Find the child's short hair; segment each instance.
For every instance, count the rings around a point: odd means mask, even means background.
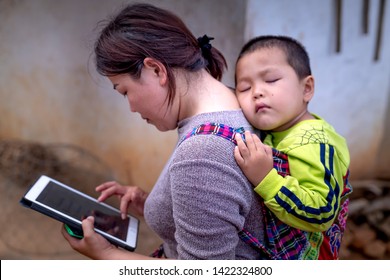
[[[243,46],[236,62],[237,63],[241,57],[256,50],[264,48],[278,48],[282,50],[286,55],[288,64],[293,68],[300,79],[302,79],[310,75],[311,75],[311,70],[309,57],[307,52],[302,44],[296,40],[290,37],[286,36],[279,36],[267,35],[265,36],[259,36],[254,38],[249,41]]]

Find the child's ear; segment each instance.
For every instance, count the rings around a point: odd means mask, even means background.
[[[167,74],[166,67],[159,61],[149,57],[148,57],[144,59],[144,67],[153,71],[154,75],[155,75],[159,78],[160,82],[160,85],[165,85],[167,81]]]
[[[303,79],[304,87],[304,91],[303,93],[304,97],[304,101],[308,103],[312,98],[314,95],[314,77],[311,75],[310,75]]]

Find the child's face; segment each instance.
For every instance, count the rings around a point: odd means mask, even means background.
[[[267,131],[281,131],[289,128],[307,116],[307,104],[313,96],[314,88],[313,76],[309,76],[300,80],[292,67],[288,64],[286,56],[284,52],[278,48],[263,48],[244,55],[238,62],[236,68],[236,95],[246,117],[253,126],[259,129]]]

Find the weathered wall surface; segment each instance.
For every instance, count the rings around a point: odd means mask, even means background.
[[[115,178],[124,182],[151,188],[176,142],[176,132],[161,133],[151,126],[145,125],[138,115],[129,113],[127,102],[115,94],[110,83],[95,73],[91,57],[97,22],[120,8],[124,4],[132,1],[94,1],[4,0],[0,2],[0,79],[0,139],[22,139],[47,143],[58,142],[78,145],[95,154],[112,167]],[[386,6],[382,30],[382,40],[379,60],[373,60],[378,22],[379,0],[371,1],[367,34],[362,33],[362,6],[351,0],[343,1],[341,24],[341,50],[336,53],[336,25],[334,1],[329,0],[319,3],[308,0],[300,1],[279,0],[270,2],[261,0],[245,1],[236,0],[224,1],[165,1],[147,1],[173,10],[182,17],[198,37],[206,33],[217,38],[212,42],[226,55],[230,68],[224,79],[227,85],[233,85],[233,73],[235,59],[244,41],[259,34],[286,34],[297,38],[305,44],[311,57],[313,72],[316,78],[316,94],[310,109],[327,119],[347,140],[350,147],[352,160],[351,169],[353,179],[365,179],[374,177],[389,178],[389,117],[390,60],[389,43],[390,5]]]
[[[114,91],[110,82],[96,74],[90,57],[97,32],[96,23],[116,11],[124,4],[136,1],[76,0],[0,0],[0,156],[0,223],[7,226],[0,234],[0,259],[77,259],[85,257],[73,252],[60,233],[60,223],[23,208],[17,203],[27,188],[27,181],[40,170],[55,171],[60,180],[93,195],[93,187],[102,180],[91,171],[99,172],[108,177],[112,176],[121,182],[137,185],[146,189],[151,189],[176,142],[176,132],[162,133],[146,123],[136,114],[130,113],[127,101]],[[144,1],[154,3],[174,11],[184,20],[197,37],[206,34],[216,38],[212,43],[224,53],[230,66],[234,63],[243,39],[246,1],[239,0],[195,1],[171,0]],[[137,253],[150,254],[161,242],[141,219],[140,240]],[[61,170],[52,170],[49,165],[39,165],[40,158],[61,163]],[[223,80],[232,86],[233,71],[232,67]],[[40,148],[37,155],[35,141]],[[90,153],[105,163],[99,162]]]
[[[36,0],[32,1],[1,0],[0,5],[0,73],[0,139],[21,139],[47,143],[58,142],[75,144],[95,154],[112,167],[115,178],[123,182],[139,185],[147,189],[151,188],[176,142],[176,132],[162,133],[142,121],[138,114],[130,113],[127,101],[114,92],[110,81],[95,74],[91,56],[93,45],[97,32],[96,26],[98,22],[119,9],[123,4],[136,1],[72,0],[64,1]],[[243,40],[245,1],[236,0],[222,1],[194,1],[165,0],[161,1],[146,1],[172,10],[180,15],[197,37],[206,34],[216,38],[212,43],[226,55],[229,65],[233,64]],[[224,81],[232,86],[233,68],[227,74]]]
[[[337,1],[285,0],[272,1],[260,0],[248,0],[245,40],[262,34],[283,34],[297,38],[305,45],[311,58],[312,70],[315,77],[316,87],[315,95],[309,109],[327,119],[347,140],[350,148],[351,158],[351,175],[353,179],[390,178],[390,159],[389,155],[390,145],[389,107],[390,89],[390,4],[385,5],[382,27],[382,38],[378,60],[374,60],[377,38],[380,1],[376,0],[371,1],[367,11],[367,33],[363,33],[364,17],[363,1],[346,0],[342,1],[340,16],[340,25],[337,29],[337,14],[335,5]],[[337,35],[339,31],[339,48],[337,51]]]
[[[162,133],[142,121],[138,115],[129,112],[127,101],[114,92],[110,83],[104,78],[96,75],[90,57],[95,36],[97,22],[119,9],[123,4],[134,1],[76,0],[57,1],[45,0],[0,0],[0,141],[15,139],[36,142],[62,148],[55,151],[57,155],[63,153],[68,169],[78,178],[75,182],[95,184],[99,178],[85,172],[89,180],[83,180],[79,166],[92,166],[95,160],[87,154],[91,153],[101,159],[106,165],[96,164],[95,169],[104,170],[102,175],[113,177],[125,183],[138,185],[147,189],[151,188],[176,142],[176,132]],[[390,178],[390,110],[390,53],[389,40],[390,6],[387,2],[383,26],[380,60],[373,61],[378,14],[379,0],[370,1],[368,33],[363,35],[361,30],[362,12],[361,1],[343,0],[341,51],[335,53],[335,20],[334,1],[290,0],[267,1],[263,0],[200,0],[196,1],[174,0],[147,1],[169,9],[182,17],[197,37],[206,33],[216,39],[212,43],[224,53],[229,63],[229,70],[224,79],[225,83],[232,87],[235,58],[245,40],[260,34],[286,34],[297,38],[304,43],[311,57],[313,72],[316,78],[316,95],[311,105],[311,110],[326,118],[347,140],[350,146],[352,163],[351,170],[353,179]],[[4,176],[4,169],[0,174],[0,195],[1,223],[9,226],[0,233],[0,258],[5,259],[16,258],[71,259],[84,258],[71,251],[59,233],[60,224],[21,207],[16,203],[27,187],[17,182],[28,177],[25,173],[31,165],[11,165],[24,157],[16,148],[14,154],[8,149],[8,171],[15,180]],[[158,245],[159,241],[142,222],[140,252],[147,254]],[[86,153],[71,149],[66,145],[73,145],[84,149]],[[51,156],[51,150],[39,156]],[[75,159],[88,158],[76,164]],[[18,230],[21,223],[25,226],[23,231]],[[41,229],[47,229],[45,237],[41,233]],[[14,147],[23,144],[18,141]],[[93,187],[82,185],[89,190]]]

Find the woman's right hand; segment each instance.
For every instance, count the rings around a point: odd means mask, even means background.
[[[144,208],[144,204],[147,197],[149,194],[137,186],[124,186],[114,181],[110,181],[97,186],[95,190],[101,193],[97,201],[103,202],[108,198],[114,195],[118,196],[120,200],[120,209],[122,218],[125,219],[127,215],[128,210],[137,215],[143,216]]]

